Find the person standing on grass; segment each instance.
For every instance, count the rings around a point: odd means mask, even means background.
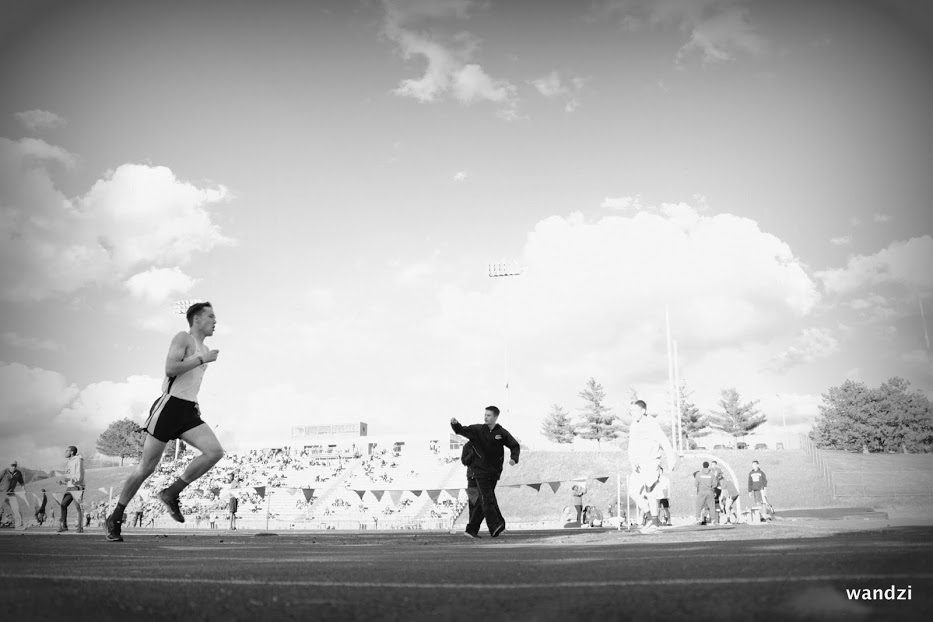
[[[472,466],[480,496],[484,517],[488,528],[492,537],[497,537],[504,531],[506,524],[499,508],[495,492],[495,488],[503,469],[505,448],[510,448],[510,466],[519,462],[520,445],[510,433],[497,423],[500,411],[496,406],[488,406],[484,413],[484,423],[467,426],[461,425],[454,417],[449,422],[454,433],[471,440],[477,458]]]
[[[583,497],[586,492],[586,487],[579,484],[574,484],[571,488],[571,497],[576,514],[576,522],[578,526],[582,526],[583,518]]]
[[[737,488],[729,479],[723,478],[720,483],[721,491],[720,497],[722,501],[723,510],[723,514],[727,523],[738,523],[738,518],[736,508],[736,502],[739,497],[739,493]]]
[[[768,483],[767,478],[764,472],[760,470],[758,460],[752,461],[752,468],[749,474],[748,481],[748,489],[753,505],[758,506],[764,519],[770,521],[770,516],[767,509],[767,487]]]
[[[671,482],[669,477],[665,473],[663,467],[659,467],[660,473],[658,483],[656,487],[658,502],[658,512],[660,524],[664,526],[671,526],[670,497]]]
[[[209,471],[224,456],[224,451],[211,428],[202,420],[197,398],[203,376],[209,364],[217,360],[220,351],[206,347],[204,339],[213,335],[217,321],[211,302],[200,302],[190,306],[185,314],[190,331],[177,333],[171,342],[165,364],[165,377],[161,397],[154,402],[144,428],[147,433],[139,465],[124,483],[117,505],[106,521],[108,542],[123,542],[121,531],[125,509],[142,485],[154,473],[169,440],[180,439],[202,453],[190,462],[182,475],[169,486],[156,494],[156,498],[166,507],[170,516],[182,524],[185,520],[179,506],[179,495],[186,487]]]
[[[714,494],[713,490],[715,484],[713,472],[710,470],[708,462],[704,461],[701,469],[695,476],[696,500],[696,508],[697,524],[703,524],[702,518],[704,509],[708,510],[709,516],[707,523],[711,523],[718,524],[718,515],[714,503]]]

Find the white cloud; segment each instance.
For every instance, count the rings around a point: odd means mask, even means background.
[[[109,423],[128,416],[141,424],[145,421],[151,403],[160,393],[161,379],[144,376],[132,376],[121,382],[100,382],[91,384],[81,390],[59,373],[42,369],[32,368],[16,363],[0,363],[0,454],[19,457],[20,462],[26,466],[44,468],[61,464],[63,447],[74,444],[86,456],[95,453],[96,439]]]
[[[36,131],[44,129],[50,129],[62,126],[66,123],[64,119],[58,115],[52,112],[39,109],[34,109],[26,111],[18,112],[14,115],[25,127],[32,131]]]
[[[172,293],[183,293],[188,291],[199,281],[189,276],[177,267],[171,268],[151,268],[147,271],[138,273],[126,280],[125,285],[130,292],[137,298],[144,298],[153,303],[167,301]]]
[[[885,213],[875,213],[873,216],[873,220],[878,223],[888,223],[891,219],[890,215]]]
[[[52,145],[40,139],[26,137],[14,142],[4,138],[0,138],[0,148],[4,153],[2,153],[5,163],[10,154],[23,160],[46,161],[56,161],[68,168],[73,168],[76,163],[76,157],[63,148]]]
[[[22,336],[14,331],[9,331],[2,334],[2,339],[5,343],[13,348],[31,350],[38,350],[54,352],[59,352],[64,351],[64,346],[56,341],[48,339],[41,339],[34,337]]]
[[[201,188],[177,179],[169,168],[124,164],[97,181],[85,195],[69,199],[57,189],[43,166],[29,165],[30,153],[19,144],[0,137],[0,235],[7,241],[0,249],[0,297],[10,300],[43,300],[56,295],[72,293],[90,284],[114,285],[141,268],[185,265],[195,253],[205,253],[219,246],[233,244],[212,221],[208,208],[229,196],[225,187]]]
[[[814,361],[831,355],[839,351],[839,342],[830,329],[820,328],[806,328],[794,341],[792,345],[774,357],[770,366],[774,371],[782,372],[796,366],[810,363]]]
[[[700,53],[704,63],[711,63],[735,60],[737,53],[745,53],[753,55],[761,55],[767,47],[767,41],[757,32],[748,19],[748,8],[732,7],[710,18],[695,24],[691,30],[690,39],[677,53],[676,60],[678,64],[694,53]]]
[[[852,236],[837,236],[839,237],[834,237],[830,239],[830,243],[835,246],[841,246],[850,245],[852,242]]]
[[[332,289],[320,288],[313,288],[306,294],[305,298],[311,310],[316,313],[326,315],[333,314],[338,308],[338,304],[336,292]]]
[[[754,341],[766,342],[784,330],[788,322],[811,314],[820,297],[815,285],[789,247],[774,236],[761,231],[754,221],[727,214],[704,216],[686,204],[676,204],[625,216],[608,216],[591,223],[578,214],[542,220],[528,236],[520,261],[528,270],[520,277],[498,280],[488,289],[473,291],[447,284],[438,295],[442,311],[429,325],[434,337],[452,342],[464,360],[489,365],[489,351],[505,340],[519,357],[529,352],[523,364],[533,366],[526,374],[565,383],[568,378],[586,378],[596,370],[610,370],[614,378],[653,378],[666,373],[664,338],[664,305],[671,304],[675,334],[685,355]],[[762,357],[762,365],[774,353]]]
[[[570,78],[569,83],[563,81],[559,73],[555,70],[544,76],[530,81],[530,84],[535,87],[542,96],[549,99],[560,98],[566,100],[565,105],[565,111],[569,113],[575,111],[580,105],[580,97],[586,81],[583,77],[574,77]]]
[[[435,264],[426,262],[419,262],[407,265],[398,268],[394,274],[393,279],[397,284],[407,286],[412,286],[420,284],[428,277],[436,273],[437,269]]]
[[[739,0],[608,0],[594,6],[587,17],[591,22],[613,17],[621,18],[622,24],[626,30],[671,27],[688,34],[688,39],[677,52],[675,61],[679,64],[692,55],[699,54],[705,63],[734,60],[738,54],[760,54],[767,49],[769,41],[759,34],[751,22],[747,7],[739,6]]]
[[[468,175],[467,171],[459,171],[454,174],[453,179],[454,181],[459,182],[464,181],[467,179]]]
[[[600,207],[608,209],[621,210],[627,210],[631,209],[636,210],[640,210],[643,208],[640,196],[607,197],[603,199]]]
[[[845,267],[820,271],[815,273],[829,293],[845,294],[882,284],[895,284],[913,291],[933,292],[933,270],[929,270],[933,263],[933,237],[927,235],[903,241],[896,241],[873,255],[861,255],[850,257]]]
[[[471,62],[479,46],[479,40],[465,31],[444,38],[435,28],[433,32],[420,31],[427,23],[436,23],[451,19],[465,19],[472,2],[456,0],[432,2],[419,1],[382,0],[386,13],[383,33],[397,45],[404,60],[421,56],[428,62],[424,75],[417,79],[411,78],[403,80],[393,92],[397,95],[412,98],[424,103],[437,102],[447,95],[464,104],[487,101],[500,105],[496,115],[506,120],[519,119],[517,89],[509,80],[491,77],[479,64]]]
[[[863,317],[873,322],[882,321],[889,321],[897,317],[898,314],[893,307],[893,301],[883,296],[872,293],[865,297],[852,299],[846,305]]]

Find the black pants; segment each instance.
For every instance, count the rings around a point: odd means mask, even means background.
[[[467,533],[477,534],[484,518],[482,503],[478,486],[475,479],[471,478],[467,478],[467,488],[469,519],[466,528]]]
[[[498,479],[477,477],[476,482],[479,493],[481,505],[481,514],[486,522],[487,528],[491,535],[500,525],[504,526],[505,522],[499,508],[495,493],[495,487],[497,483]],[[475,524],[476,529],[478,532],[480,521]],[[470,527],[474,527],[471,523]]]

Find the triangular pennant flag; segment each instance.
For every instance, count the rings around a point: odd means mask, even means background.
[[[526,485],[532,488],[536,491],[540,491],[541,485],[543,484],[539,483],[532,483]]]
[[[219,496],[221,491],[220,487],[214,487],[210,489],[212,494],[216,496]]]
[[[440,489],[436,489],[434,490],[427,490],[427,493],[432,502],[436,503],[439,497],[439,495],[441,491]]]
[[[560,487],[561,482],[560,481],[556,481],[554,482],[547,482],[550,487],[551,487],[552,491],[556,493]]]
[[[448,489],[444,489],[444,490],[449,496],[455,500],[459,498],[460,491],[461,489],[454,488],[450,488]]]
[[[519,488],[523,485],[521,484],[507,484],[509,485],[500,486],[503,488]]]
[[[597,481],[604,484],[605,483],[608,481],[609,477],[607,476],[603,477],[601,477],[593,478]]]
[[[301,489],[303,494],[306,501],[306,502],[310,502],[312,498],[314,493],[314,489],[308,488],[305,488]]]
[[[102,487],[97,489],[99,490],[99,491],[105,494],[108,494],[108,489]]]
[[[264,498],[266,490],[266,486],[256,486],[258,487],[254,487],[255,492],[261,497]]]
[[[61,493],[52,493],[52,496],[55,501],[60,504],[64,495]]]
[[[354,491],[359,497],[361,501],[366,491],[364,490],[354,490]]]
[[[20,498],[24,501],[28,503],[27,496],[26,498],[26,493],[23,491],[19,491],[14,493],[16,497]]]
[[[289,487],[283,489],[286,493],[292,496],[296,495],[297,489],[293,487]]]
[[[413,494],[418,497],[420,497],[423,492],[423,490],[411,490],[413,491],[409,491]]]
[[[381,500],[383,496],[385,491],[383,490],[372,490],[373,495],[377,498],[377,502],[381,502]]]
[[[386,492],[388,492],[390,496],[392,503],[397,505],[400,500],[403,491],[399,490],[390,490]]]

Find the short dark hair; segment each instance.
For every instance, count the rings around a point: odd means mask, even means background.
[[[713,460],[711,464],[717,464],[719,463],[715,460]]]
[[[709,462],[705,461],[702,464],[703,468],[709,468]]]
[[[498,417],[500,413],[500,409],[494,405],[490,405],[485,408],[486,411],[490,411],[497,417]]]
[[[188,308],[186,312],[186,316],[189,327],[193,325],[193,321],[194,317],[198,315],[203,309],[208,307],[212,307],[212,304],[208,301],[203,302],[199,302],[192,305]]]
[[[631,403],[645,410],[647,410],[647,406],[645,402],[644,401],[639,399]]]
[[[77,448],[74,446],[69,446],[68,448],[72,453],[76,455],[78,452]]]
[[[753,460],[752,463],[753,464],[759,464],[757,460]]]

